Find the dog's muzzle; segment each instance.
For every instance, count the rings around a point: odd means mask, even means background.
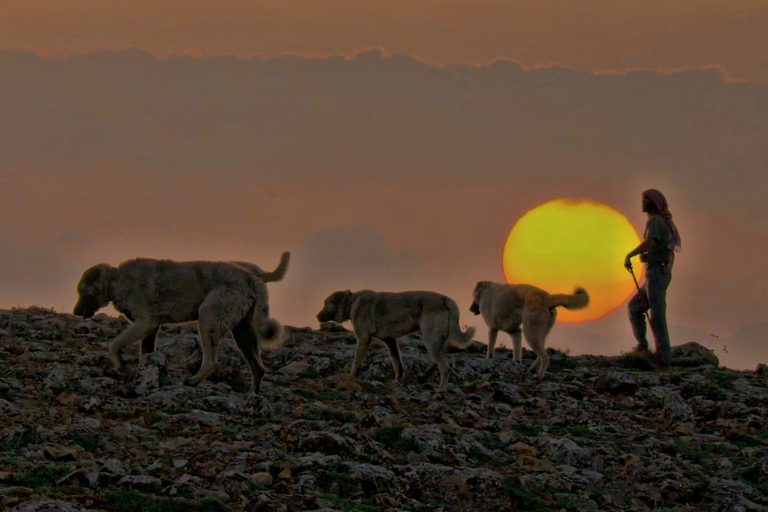
[[[478,315],[480,314],[479,305],[474,300],[469,309],[469,310],[476,315]]]
[[[85,319],[89,319],[93,317],[97,310],[92,307],[89,307],[86,303],[85,305],[82,301],[78,301],[74,308],[73,313],[75,316],[79,316]]]

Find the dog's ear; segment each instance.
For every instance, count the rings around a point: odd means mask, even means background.
[[[350,318],[350,310],[352,301],[352,297],[353,293],[348,289],[340,292],[341,296],[340,311],[342,311],[345,318]]]
[[[488,281],[481,281],[477,283],[473,292],[473,297],[475,301],[479,299],[485,289],[489,286],[490,282]]]
[[[87,269],[83,274],[80,281],[80,287],[82,291],[91,290],[97,290],[102,288],[107,279],[110,266],[107,264],[102,263],[93,266]]]

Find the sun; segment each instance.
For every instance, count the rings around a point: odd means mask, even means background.
[[[573,311],[558,307],[558,321],[573,323],[586,322],[600,318],[623,304],[635,291],[634,281],[623,265],[625,255],[640,243],[640,236],[625,215],[607,205],[589,200],[557,199],[538,206],[525,213],[512,228],[505,243],[502,260],[504,276],[508,283],[525,283],[534,285],[553,293],[572,293],[575,286],[585,287],[590,296],[590,304],[586,309]],[[636,278],[641,279],[642,266],[633,261]]]

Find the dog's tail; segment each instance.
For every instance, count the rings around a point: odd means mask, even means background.
[[[448,319],[449,336],[448,339],[449,343],[455,347],[462,349],[470,345],[473,341],[476,330],[474,327],[467,327],[466,331],[462,332],[459,323],[459,309],[456,303],[451,299],[446,299],[446,306],[449,314]]]
[[[259,330],[260,346],[267,348],[273,348],[282,344],[284,340],[283,329],[279,322],[271,318],[264,318],[259,324]]]
[[[232,263],[244,268],[256,276],[264,282],[273,282],[282,280],[286,274],[290,258],[290,252],[286,251],[281,256],[279,264],[275,270],[271,272],[265,271],[253,263],[236,261]]]
[[[571,310],[580,309],[587,307],[590,301],[589,296],[586,290],[580,287],[576,287],[573,294],[551,294],[546,300],[546,307],[552,308],[554,307],[561,306]]]

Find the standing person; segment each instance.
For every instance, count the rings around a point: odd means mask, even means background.
[[[666,319],[666,292],[672,277],[671,272],[675,253],[681,250],[681,239],[668,208],[667,200],[661,192],[655,189],[650,189],[642,192],[642,211],[648,215],[643,241],[634,249],[627,254],[624,265],[630,271],[632,267],[631,257],[638,255],[645,264],[646,283],[628,302],[629,317],[633,332],[638,343],[637,350],[648,350],[648,342],[646,336],[646,327],[645,314],[650,308],[650,323],[656,342],[657,359],[661,366],[670,366],[672,355]]]

